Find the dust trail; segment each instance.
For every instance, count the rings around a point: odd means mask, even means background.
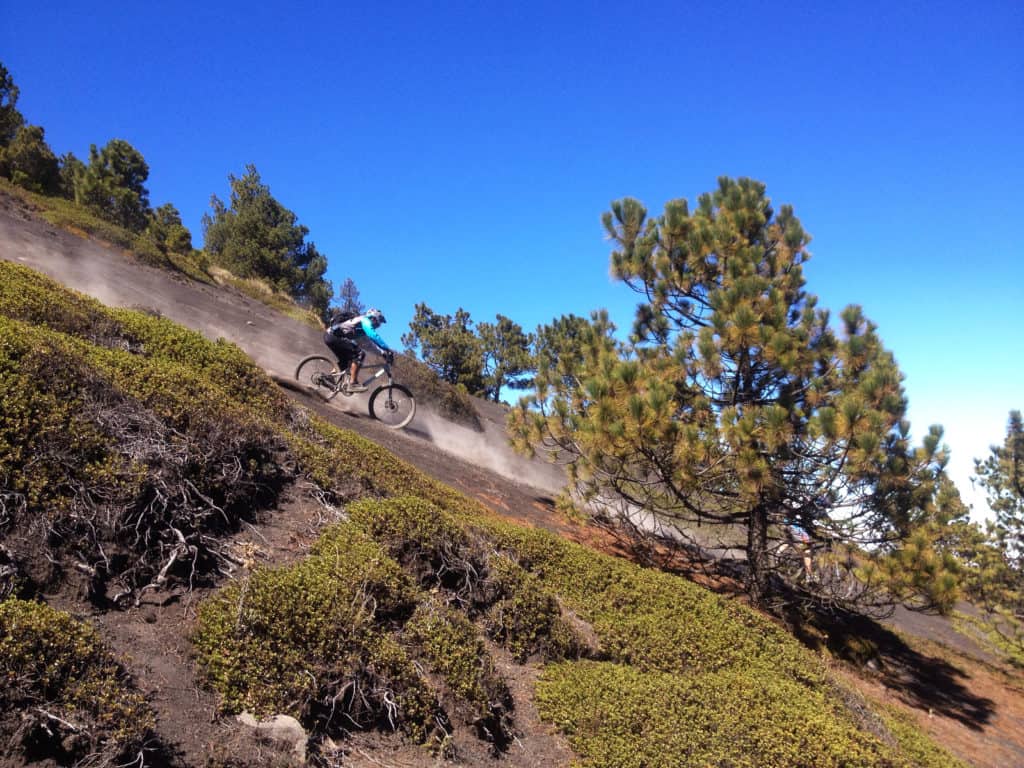
[[[566,477],[563,468],[546,463],[543,459],[530,459],[517,455],[508,443],[503,425],[483,419],[484,432],[479,432],[446,420],[426,408],[419,408],[414,423],[416,429],[428,434],[431,441],[436,447],[467,462],[494,472],[513,482],[542,490],[552,495],[558,494],[566,485]]]
[[[39,270],[70,287],[94,297],[108,305],[150,309],[201,333],[212,341],[220,337],[239,346],[261,367],[281,379],[292,380],[298,361],[311,354],[331,355],[322,342],[322,332],[271,311],[263,304],[231,290],[178,279],[167,272],[128,259],[120,251],[47,227],[50,236],[41,239],[34,228],[40,226],[0,215],[0,243],[5,244],[0,258],[15,260]],[[511,481],[556,495],[567,482],[563,470],[540,459],[532,460],[516,455],[507,442],[501,407],[490,403],[480,404],[483,433],[453,424],[433,413],[421,401],[417,415],[406,436],[412,440],[422,433],[441,451],[498,473]],[[364,397],[348,399],[336,398],[333,405],[343,411],[366,416],[366,401]]]

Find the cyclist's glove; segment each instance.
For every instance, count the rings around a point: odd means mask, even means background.
[[[392,365],[394,362],[394,352],[391,350],[384,350],[384,358],[388,365]]]

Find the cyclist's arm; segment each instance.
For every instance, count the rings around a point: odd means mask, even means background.
[[[390,348],[381,336],[377,332],[368,318],[363,317],[361,321],[361,326],[368,339],[383,351],[388,351]]]

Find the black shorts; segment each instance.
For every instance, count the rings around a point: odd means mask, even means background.
[[[324,342],[337,358],[341,369],[347,368],[354,361],[362,364],[365,357],[365,351],[351,338],[343,336],[337,336],[328,331],[324,335]]]

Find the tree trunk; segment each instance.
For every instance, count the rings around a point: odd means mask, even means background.
[[[752,605],[762,608],[768,596],[770,565],[768,561],[768,517],[766,507],[761,503],[751,509],[748,521],[747,557],[749,570],[747,582],[747,592]]]

